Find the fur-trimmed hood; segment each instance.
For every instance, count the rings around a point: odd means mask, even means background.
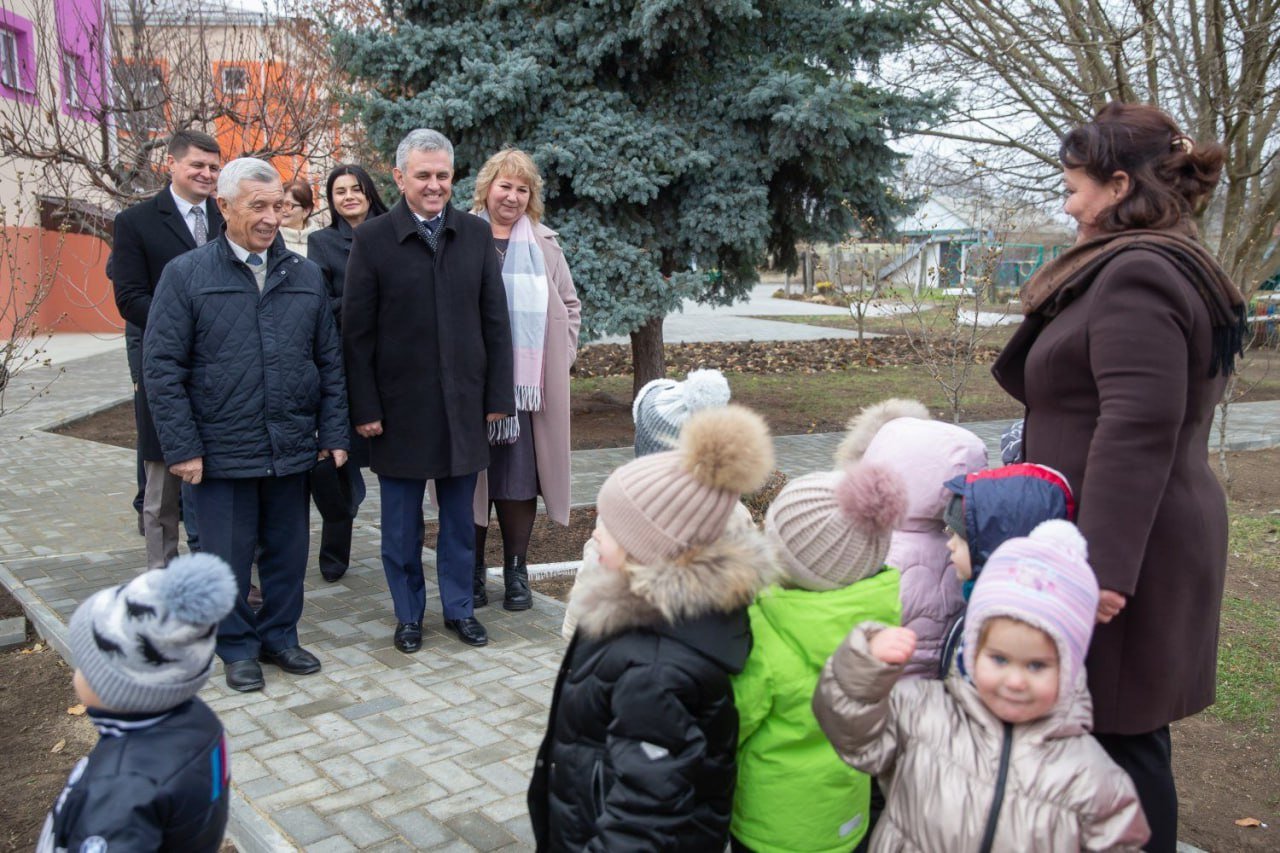
[[[753,528],[731,529],[715,543],[688,551],[674,560],[648,565],[628,562],[621,573],[602,568],[580,577],[570,596],[569,611],[576,618],[579,631],[594,640],[637,628],[664,629],[716,613],[727,613],[745,608],[753,601],[758,591],[777,576],[776,559],[764,536]]]

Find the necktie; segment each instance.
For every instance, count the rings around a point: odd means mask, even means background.
[[[191,209],[191,214],[193,221],[193,234],[197,247],[202,246],[206,244],[208,239],[208,228],[205,213],[202,206],[193,206]]]
[[[246,263],[252,267],[256,267],[263,264],[263,258],[259,255],[255,253],[250,253],[246,259]]]
[[[439,216],[430,220],[422,220],[415,217],[416,222],[419,235],[434,253],[438,242],[439,225],[442,223],[442,217]]]

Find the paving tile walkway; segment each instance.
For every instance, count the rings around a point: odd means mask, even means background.
[[[239,695],[223,687],[220,668],[202,695],[222,717],[233,747],[233,837],[242,850],[511,850],[532,848],[524,796],[563,647],[558,631],[564,606],[540,595],[532,611],[511,615],[492,605],[480,612],[493,640],[485,649],[470,649],[443,633],[432,583],[423,651],[411,657],[400,654],[391,646],[393,620],[378,558],[377,483],[373,482],[354,537],[352,570],[336,585],[309,576],[300,640],[320,657],[325,669],[315,677],[292,677],[268,667],[265,691]],[[23,602],[43,635],[65,655],[66,620],[88,593],[136,575],[145,563],[131,507],[133,452],[50,433],[47,428],[127,400],[129,389],[121,352],[69,361],[46,393],[0,420],[0,579]],[[1280,444],[1280,402],[1236,406],[1233,411],[1230,445],[1241,448]],[[777,442],[780,467],[791,474],[827,466],[839,435],[780,437]],[[624,448],[574,453],[574,503],[590,504],[601,480],[632,452]],[[22,373],[10,393],[10,403],[25,385],[54,379],[53,368]],[[992,445],[1004,423],[968,425]]]

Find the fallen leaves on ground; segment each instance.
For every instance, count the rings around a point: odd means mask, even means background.
[[[66,738],[61,739],[54,744],[50,751],[53,753],[61,753],[66,745]]]
[[[80,703],[67,708],[67,715],[80,716],[86,714],[86,707],[84,704]]]
[[[37,643],[29,649],[22,649],[20,654],[28,654],[37,653],[43,651],[44,647],[43,643]]]
[[[1237,826],[1246,827],[1262,827],[1266,825],[1256,818],[1249,817],[1235,820],[1234,822]]]
[[[767,341],[681,343],[665,345],[664,351],[668,375],[683,375],[692,369],[713,368],[728,372],[771,375],[786,374],[807,374],[854,369],[869,369],[922,363],[921,355],[904,336],[891,336],[859,342],[855,339],[825,339],[810,341]],[[585,347],[580,351],[573,369],[573,376],[584,378],[632,375],[632,358],[630,346],[621,344],[603,344]],[[946,363],[955,357],[964,357],[969,348],[963,344],[935,340],[930,345],[930,361]],[[982,364],[992,362],[1000,349],[990,346],[977,346],[972,353],[972,362]]]

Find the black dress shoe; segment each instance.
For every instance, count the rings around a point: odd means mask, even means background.
[[[225,673],[226,683],[229,688],[241,692],[249,692],[263,690],[264,682],[262,670],[258,662],[252,659],[245,659],[231,662],[225,664]]]
[[[444,624],[446,628],[456,633],[463,642],[472,646],[485,646],[488,641],[487,633],[483,625],[472,616],[455,620],[445,620]]]
[[[335,566],[321,565],[320,572],[324,580],[330,583],[338,581],[345,575],[348,570],[348,566],[339,565]]]
[[[521,611],[530,609],[532,605],[532,598],[528,580],[527,565],[523,556],[515,556],[508,559],[504,565],[503,577],[504,581],[504,592],[503,609],[510,611]]]
[[[264,662],[274,664],[286,672],[298,675],[304,675],[316,673],[321,669],[321,663],[313,654],[297,646],[273,652],[263,649],[260,653],[260,660]]]
[[[394,642],[395,648],[404,653],[413,653],[418,651],[422,644],[422,635],[421,622],[415,623],[398,623],[394,635]]]

